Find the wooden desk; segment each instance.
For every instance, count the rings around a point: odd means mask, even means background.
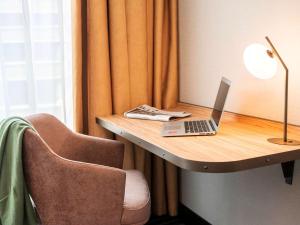
[[[266,138],[282,136],[282,124],[267,120],[225,112],[222,118],[220,130],[217,135],[213,136],[168,137],[161,137],[160,133],[162,122],[132,119],[125,118],[119,115],[114,115],[106,117],[98,117],[96,120],[98,124],[136,144],[184,169],[202,172],[207,172],[218,173],[239,171],[254,168],[295,160],[300,158],[300,146],[286,146],[273,144],[268,142]],[[209,118],[211,109],[182,103],[178,103],[178,106],[169,110],[191,112],[193,115],[185,120]],[[294,126],[289,126],[289,137],[300,140],[300,127]]]

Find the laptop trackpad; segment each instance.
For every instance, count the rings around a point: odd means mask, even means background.
[[[182,126],[178,124],[172,124],[174,125],[169,124],[171,125],[166,125],[165,124],[164,129],[168,131],[171,130],[180,130]]]

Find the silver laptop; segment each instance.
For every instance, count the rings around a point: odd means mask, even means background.
[[[206,120],[202,120],[182,121],[167,122],[163,124],[162,132],[162,136],[181,136],[202,135],[215,135],[217,132],[220,124],[220,120],[224,109],[225,102],[227,97],[231,82],[226,77],[222,77],[218,92],[210,119]]]

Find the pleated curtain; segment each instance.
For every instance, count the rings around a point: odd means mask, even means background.
[[[176,215],[178,203],[178,187],[177,168],[173,165],[120,137],[114,137],[112,133],[106,131],[94,122],[96,117],[114,114],[121,114],[126,111],[141,104],[148,104],[160,108],[167,108],[175,106],[178,99],[178,75],[177,0],[74,0],[72,8],[73,14],[73,62],[74,82],[75,122],[77,131],[95,136],[118,139],[125,143],[124,169],[136,169],[143,171],[148,181],[152,197],[152,212],[156,215]]]

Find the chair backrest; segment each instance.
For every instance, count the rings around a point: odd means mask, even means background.
[[[23,139],[23,148],[22,153],[24,173],[27,188],[37,208],[37,211],[40,217],[49,221],[49,217],[51,220],[51,215],[54,211],[53,207],[50,202],[54,197],[52,191],[56,189],[57,184],[53,180],[55,179],[47,179],[53,176],[49,171],[57,167],[57,162],[56,158],[60,158],[49,147],[41,138],[37,133],[30,129],[27,129],[24,134]],[[48,222],[44,224],[49,224]]]
[[[79,135],[74,133],[53,116],[45,114],[38,114],[26,118],[33,126],[37,132],[27,128],[24,134],[23,141],[23,149],[22,154],[25,179],[28,190],[35,204],[43,225],[62,225],[77,224],[94,225],[98,224],[113,225],[120,225],[121,217],[122,213],[125,187],[125,172],[119,169],[87,163],[76,162],[76,157],[69,157],[68,151],[74,153],[73,148],[78,147],[78,142],[74,141],[74,136]]]
[[[59,155],[67,138],[71,135],[72,135],[72,131],[71,131],[61,122],[55,117],[49,114],[43,114],[45,113],[41,114],[36,114],[26,117],[26,120],[31,123],[41,137],[53,151]]]

